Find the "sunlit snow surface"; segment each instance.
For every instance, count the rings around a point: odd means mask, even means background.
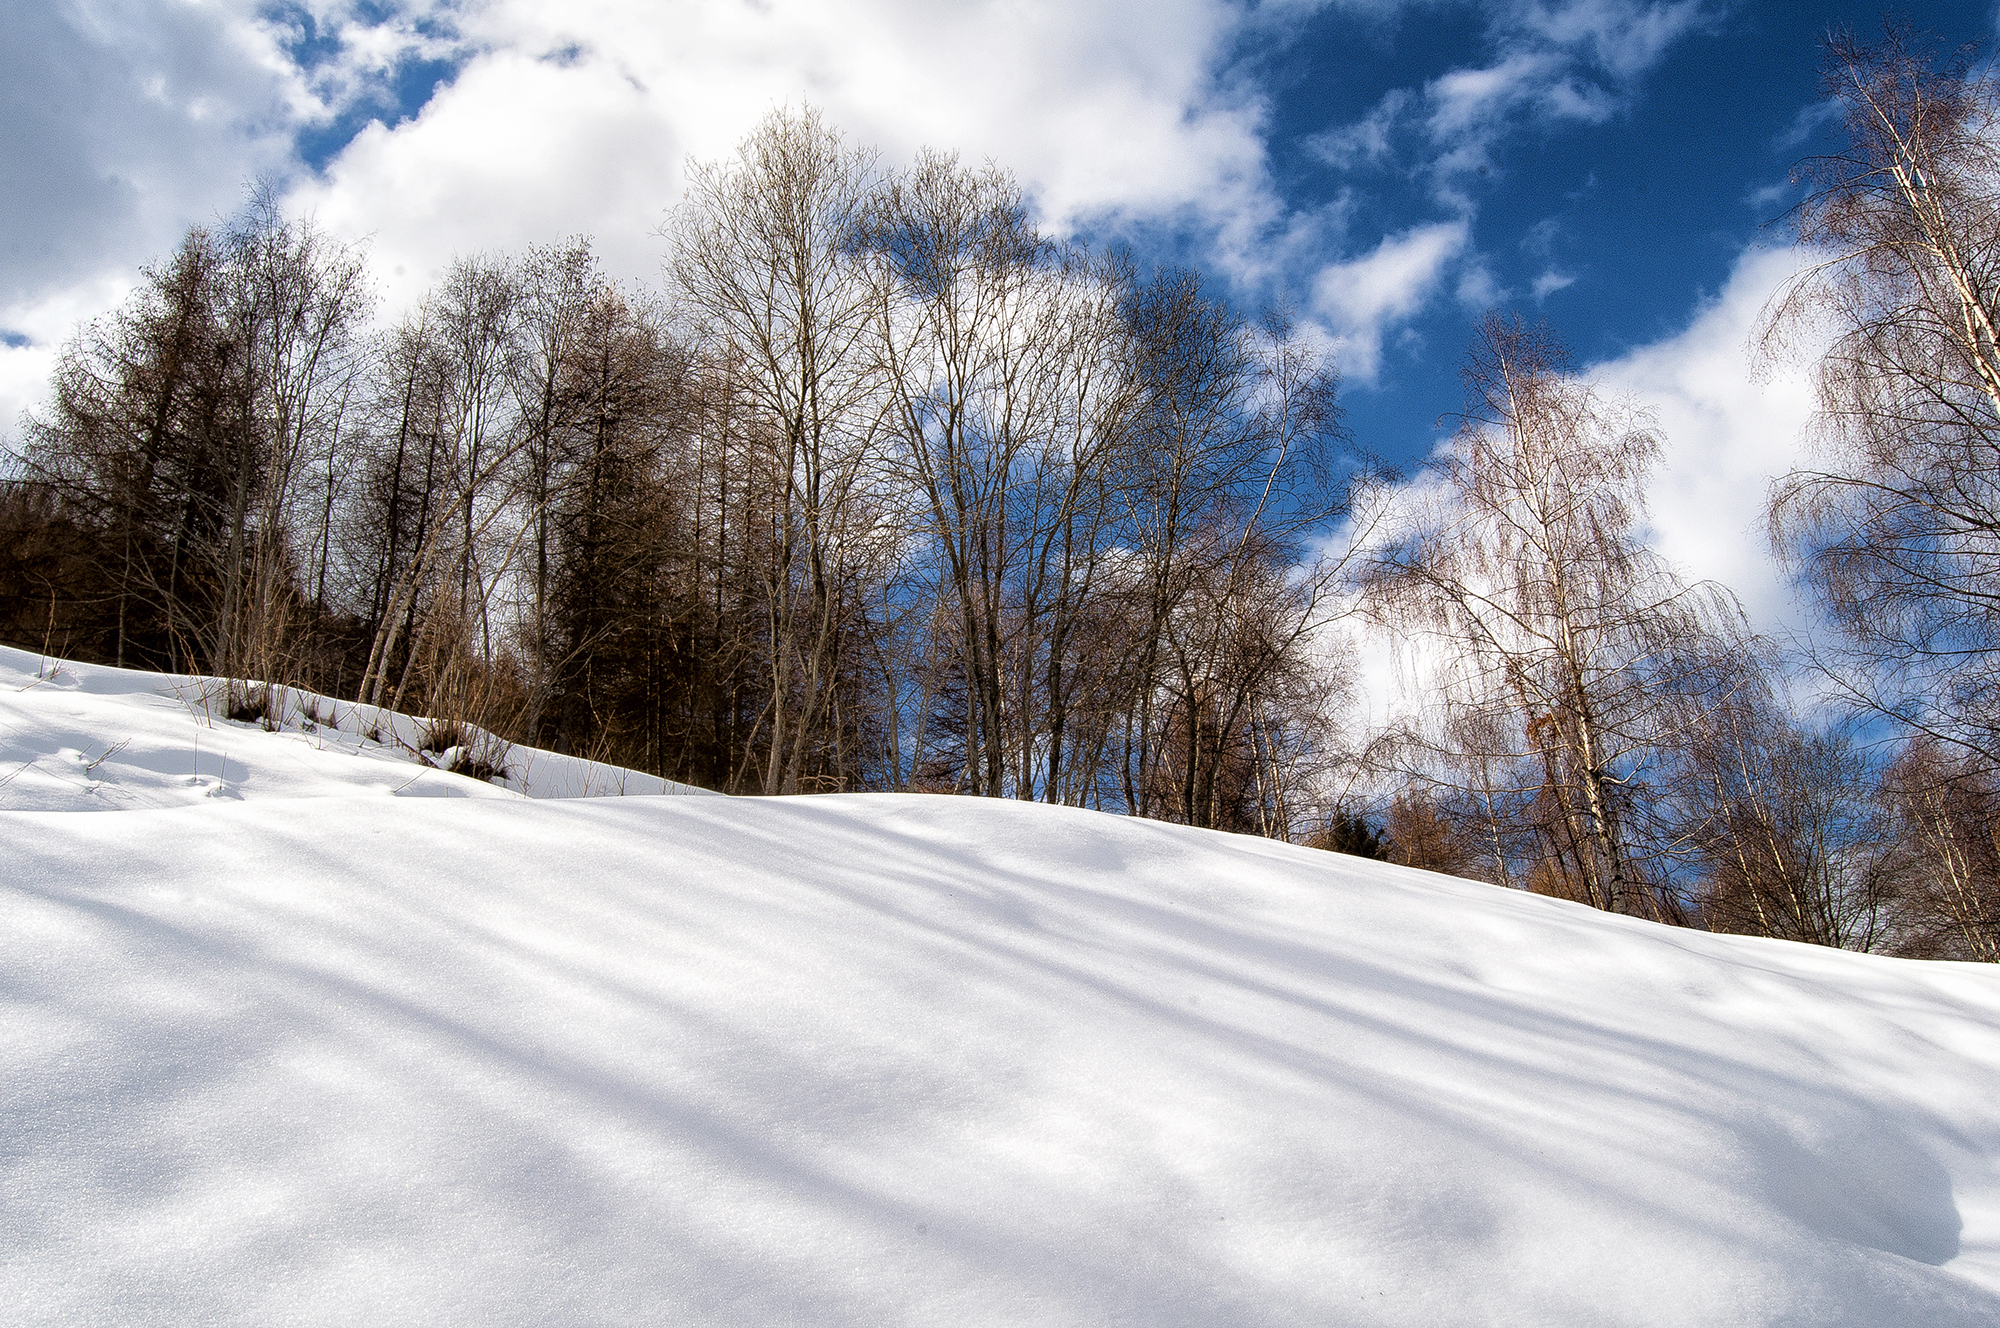
[[[235,696],[261,695],[267,703],[269,723],[229,722],[231,688],[221,680],[74,664],[0,646],[0,808],[23,810],[119,810],[186,805],[213,799],[296,799],[376,793],[400,796],[561,798],[702,793],[706,791],[579,758],[491,742],[476,729],[473,754],[506,767],[505,784],[454,777],[446,771],[456,750],[426,751],[430,721],[288,688],[235,688]]]
[[[2000,973],[1674,931],[1471,883],[1263,842],[1063,809],[916,796],[529,798],[415,765],[410,753],[341,729],[269,733],[205,716],[183,681],[44,661],[0,652],[0,820],[0,1322],[26,1324],[1347,1325],[2000,1324]],[[616,792],[568,774],[539,791]]]

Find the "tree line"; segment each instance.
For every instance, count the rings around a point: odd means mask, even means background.
[[[890,172],[808,111],[774,113],[729,160],[697,168],[663,231],[664,286],[646,291],[607,280],[585,240],[460,260],[404,318],[378,333],[364,258],[261,195],[225,226],[193,229],[120,310],[82,330],[61,353],[47,407],[26,421],[23,477],[6,491],[8,638],[124,665],[262,679],[480,724],[518,739],[736,793],[922,788],[1070,803],[1288,837],[1324,758],[1337,679],[1313,653],[1336,570],[1311,550],[1344,506],[1332,367],[1282,309],[1249,322],[1187,270],[1150,271],[1040,234],[1013,178],[933,152]]]
[[[1771,534],[1824,628],[1802,651],[1756,639],[1726,587],[1688,583],[1646,546],[1644,494],[1662,442],[1644,413],[1593,388],[1548,328],[1490,314],[1466,358],[1467,403],[1455,441],[1409,478],[1366,466],[1341,429],[1332,365],[1284,306],[1249,320],[1188,270],[1153,270],[1040,233],[1013,178],[933,151],[891,170],[807,110],[773,113],[728,160],[698,166],[662,230],[663,282],[649,290],[609,281],[585,240],[461,260],[395,325],[377,331],[364,258],[259,195],[229,224],[193,230],[125,305],[69,343],[0,504],[0,633],[107,663],[276,681],[482,725],[512,738],[737,793],[909,789],[1045,800],[1288,839],[1481,878],[1671,923],[1923,956],[2000,960],[2000,690],[1992,661],[2000,568],[2000,177],[1991,68],[1894,31],[1881,44],[1830,43],[1824,90],[1845,114],[1846,149],[1802,164],[1797,233],[1820,257],[1770,307],[1764,352],[1821,345],[1818,462],[1773,489]],[[1363,732],[1345,707],[1352,663],[1341,622],[1385,630],[1425,705],[1384,730]],[[1849,723],[1808,721],[1787,693],[1801,675],[1845,702]]]
[[[1676,923],[1915,956],[2000,961],[2000,388],[2000,83],[1974,48],[1943,54],[1915,34],[1892,28],[1873,46],[1844,36],[1827,43],[1823,91],[1843,119],[1842,150],[1800,163],[1805,198],[1791,219],[1812,260],[1766,309],[1759,354],[1810,353],[1819,395],[1813,464],[1776,482],[1769,507],[1771,543],[1818,619],[1810,640],[1778,644],[1754,638],[1726,587],[1685,583],[1643,541],[1645,482],[1661,444],[1647,417],[1576,375],[1549,330],[1489,316],[1467,361],[1468,404],[1457,439],[1415,484],[1394,489],[1356,573],[1364,611],[1406,642],[1427,708],[1377,743],[1401,785],[1371,818],[1350,812],[1327,825],[1325,843]],[[1819,690],[1836,719],[1810,723],[1788,694],[1797,685]]]

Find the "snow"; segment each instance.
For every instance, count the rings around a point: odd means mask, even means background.
[[[2000,1308],[2000,972],[1671,930],[1493,887],[1246,838],[1052,807],[921,796],[536,798],[424,767],[345,723],[271,733],[206,717],[182,680],[67,664],[7,651],[0,661],[0,1064],[0,1319],[25,1324],[1993,1325]],[[540,789],[586,792],[578,770]]]
[[[51,811],[118,810],[189,805],[211,799],[344,797],[359,794],[468,798],[551,798],[675,794],[711,795],[708,791],[580,758],[501,743],[483,730],[465,726],[466,743],[426,752],[434,722],[290,688],[237,687],[233,696],[262,698],[270,722],[228,720],[232,691],[224,680],[81,665],[0,646],[0,807]],[[483,783],[447,772],[459,752],[505,767],[504,780]]]

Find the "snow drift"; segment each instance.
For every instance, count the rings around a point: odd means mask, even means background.
[[[1468,882],[1260,841],[1066,809],[920,796],[536,798],[412,764],[413,754],[336,726],[265,733],[185,703],[187,680],[44,662],[12,650],[0,662],[0,1066],[0,1297],[8,1323],[55,1324],[1992,1325],[2000,1314],[2000,973],[1671,930]],[[543,791],[590,792],[574,770]]]

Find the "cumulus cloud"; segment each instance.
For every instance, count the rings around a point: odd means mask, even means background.
[[[430,41],[407,16],[366,16],[367,5],[313,0],[313,7],[232,0],[162,5],[141,0],[0,0],[7,39],[0,46],[0,167],[12,186],[0,196],[0,436],[9,435],[21,409],[40,396],[56,346],[79,322],[116,304],[129,290],[142,263],[165,252],[188,225],[213,221],[239,204],[249,180],[284,177],[296,170],[299,133],[337,118],[359,100],[381,100],[382,84],[409,52]],[[346,33],[336,59],[302,60],[304,28],[316,9],[315,32]]]
[[[1756,625],[1775,632],[1793,623],[1792,596],[1769,550],[1762,514],[1772,481],[1800,463],[1813,405],[1810,386],[1799,364],[1759,365],[1752,349],[1758,319],[1771,295],[1797,270],[1802,258],[1790,250],[1752,250],[1740,258],[1723,290],[1679,334],[1592,368],[1592,377],[1610,389],[1630,394],[1652,411],[1665,441],[1664,463],[1651,491],[1652,541],[1662,553],[1693,576],[1716,580],[1739,594]]]
[[[370,240],[391,306],[424,286],[454,253],[512,248],[578,231],[595,234],[613,271],[641,277],[655,270],[658,224],[678,194],[684,160],[722,156],[774,105],[813,102],[854,136],[898,159],[927,144],[1002,163],[1021,176],[1050,227],[1113,234],[1151,227],[1193,238],[1203,256],[1239,280],[1266,281],[1285,254],[1323,242],[1332,212],[1293,212],[1275,193],[1265,163],[1266,106],[1260,86],[1230,73],[1245,34],[1272,41],[1314,6],[1248,6],[1236,0],[1099,0],[1095,3],[939,6],[917,0],[597,0],[558,7],[530,0],[217,0],[165,7],[139,0],[0,0],[10,7],[9,108],[35,132],[2,135],[14,179],[40,180],[42,189],[11,193],[0,263],[0,331],[33,338],[34,301],[161,253],[185,225],[230,209],[251,176],[290,174],[293,204],[343,235]],[[449,75],[436,90],[400,86],[413,68]]]
[[[1648,491],[1650,543],[1687,576],[1716,581],[1738,594],[1757,628],[1777,633],[1797,624],[1790,589],[1770,550],[1763,518],[1772,481],[1803,463],[1814,402],[1804,360],[1769,362],[1759,356],[1755,343],[1760,319],[1770,299],[1807,259],[1798,250],[1751,249],[1740,256],[1721,291],[1698,307],[1682,331],[1585,369],[1583,374],[1608,393],[1631,400],[1649,413],[1662,438],[1663,456]]]
[[[11,180],[35,182],[0,202],[0,395],[22,380],[76,297],[169,248],[181,228],[231,210],[253,176],[290,177],[293,205],[341,234],[370,242],[391,306],[425,286],[454,253],[511,248],[581,230],[595,235],[613,270],[640,277],[656,270],[658,224],[678,194],[684,160],[722,156],[774,105],[812,101],[855,137],[901,159],[927,143],[1008,165],[1030,189],[1048,225],[1110,233],[1148,225],[1193,235],[1216,264],[1246,280],[1268,276],[1271,254],[1319,243],[1327,216],[1290,212],[1267,178],[1262,90],[1228,73],[1252,11],[1234,0],[1101,0],[1097,3],[939,6],[914,0],[599,0],[557,7],[531,0],[222,0],[163,6],[139,0],[3,0],[10,34],[0,56],[11,129],[0,136]],[[1259,30],[1302,20],[1309,5],[1256,13]],[[414,67],[449,76],[435,91],[400,84]]]
[[[1593,383],[1648,410],[1663,439],[1663,458],[1648,490],[1648,542],[1688,578],[1715,580],[1737,594],[1756,630],[1779,636],[1803,626],[1784,576],[1772,557],[1765,533],[1764,506],[1773,480],[1802,462],[1813,396],[1801,364],[1763,364],[1752,346],[1760,316],[1767,302],[1804,259],[1794,251],[1752,250],[1740,256],[1721,292],[1695,311],[1684,331],[1584,370]],[[1417,710],[1423,700],[1422,645],[1356,621],[1346,623],[1345,634],[1357,660],[1360,713],[1374,724]],[[1435,475],[1420,471],[1349,522],[1330,542],[1336,551],[1372,538],[1366,522],[1435,494]],[[1452,438],[1441,438],[1438,448],[1455,446]]]
[[[159,252],[186,226],[232,207],[251,177],[284,175],[295,169],[297,136],[362,104],[382,101],[385,82],[402,60],[440,44],[421,33],[422,16],[355,17],[362,5],[318,0],[319,18],[301,4],[271,6],[256,0],[223,0],[165,6],[140,0],[0,0],[9,40],[0,46],[1,168],[16,185],[0,198],[0,320],[98,270]]]
[[[923,0],[594,0],[217,0],[161,6],[148,0],[3,0],[10,28],[0,67],[16,131],[0,134],[12,179],[37,182],[0,205],[0,429],[81,307],[114,304],[142,261],[165,251],[182,228],[232,209],[252,176],[289,178],[291,206],[370,246],[390,311],[428,286],[452,256],[592,233],[612,272],[642,278],[656,272],[659,224],[679,193],[686,159],[721,157],[773,105],[807,102],[894,161],[927,144],[1007,165],[1029,188],[1046,225],[1109,237],[1167,235],[1247,291],[1264,291],[1315,271],[1310,307],[1359,379],[1374,376],[1386,338],[1438,293],[1490,288],[1484,267],[1468,260],[1470,209],[1350,250],[1342,201],[1298,209],[1284,199],[1266,160],[1271,111],[1262,84],[1238,63],[1248,47],[1280,43],[1325,0],[1105,0],[940,6]],[[1320,146],[1355,163],[1389,160],[1413,125],[1462,166],[1496,128],[1532,114],[1589,119],[1689,21],[1692,5],[1640,0],[1487,0],[1493,60],[1390,95],[1372,118]]]
[[[132,0],[85,5],[16,0],[5,7],[6,41],[0,44],[0,107],[5,107],[0,162],[10,187],[0,194],[0,309],[10,312],[66,283],[106,253],[128,251],[178,229],[182,216],[207,210],[209,179],[246,175],[284,159],[290,147],[284,131],[296,91],[269,76],[267,48],[223,7],[166,14]]]
[[[366,129],[298,199],[342,233],[372,236],[386,277],[421,281],[455,251],[509,247],[575,230],[593,231],[614,271],[650,273],[659,247],[653,232],[678,193],[685,159],[722,157],[773,105],[811,102],[854,137],[900,160],[927,144],[1002,163],[1022,178],[1050,227],[1108,229],[1164,222],[1206,233],[1223,265],[1250,266],[1259,241],[1287,220],[1265,172],[1265,107],[1257,91],[1220,77],[1244,13],[1225,0],[1109,0],[1093,5],[938,6],[907,0],[844,0],[840,3],[616,0],[559,8],[523,0],[495,0],[460,11],[455,30],[468,54],[456,76],[408,123]]]

